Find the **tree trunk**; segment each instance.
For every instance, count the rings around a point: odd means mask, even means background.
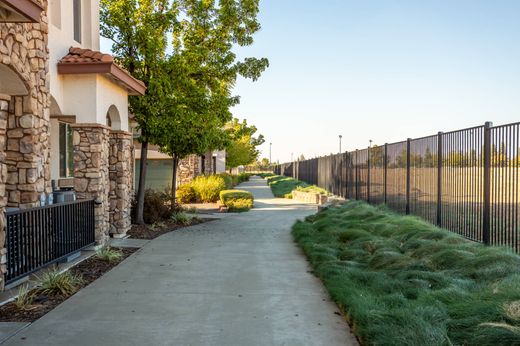
[[[145,190],[145,186],[147,167],[147,160],[148,142],[146,141],[142,143],[141,149],[140,168],[140,173],[138,185],[137,200],[136,223],[140,225],[145,225],[144,218],[144,204]]]
[[[177,172],[179,160],[177,155],[173,155],[173,172],[172,177],[171,196],[171,209],[172,213],[175,209],[176,201],[176,192]]]

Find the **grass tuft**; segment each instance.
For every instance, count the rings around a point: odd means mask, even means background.
[[[29,310],[34,301],[34,292],[31,291],[27,285],[22,285],[18,290],[18,295],[14,303],[17,308],[21,310]]]
[[[83,279],[79,276],[75,275],[68,271],[61,273],[57,267],[46,272],[40,277],[38,279],[40,282],[40,292],[43,294],[56,295],[69,296],[76,292],[79,287],[83,282]]]
[[[112,248],[108,246],[101,249],[96,252],[96,256],[97,258],[106,262],[111,262],[116,261],[121,259],[123,255],[121,251]]]
[[[293,235],[308,257],[315,274],[322,279],[331,296],[344,311],[356,334],[364,345],[520,345],[520,256],[501,248],[485,246],[465,239],[455,234],[438,228],[416,217],[396,215],[383,207],[374,207],[362,202],[353,201],[340,206],[330,207],[293,225]]]

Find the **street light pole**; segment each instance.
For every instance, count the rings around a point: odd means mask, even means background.
[[[272,155],[271,157],[272,151],[272,144],[270,141],[269,146],[270,144],[269,151],[269,161],[271,165],[272,163]]]
[[[342,151],[342,135],[339,135],[339,153],[343,152]]]

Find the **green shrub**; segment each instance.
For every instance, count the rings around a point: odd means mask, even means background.
[[[272,176],[276,176],[275,175],[274,173],[260,173],[256,174],[256,175],[264,179],[266,179]]]
[[[101,249],[96,252],[96,258],[106,262],[111,262],[119,260],[122,258],[123,254],[122,252],[116,249],[112,248],[108,246]]]
[[[308,186],[297,186],[296,189],[298,191],[314,193],[317,193],[323,195],[330,195],[330,193],[326,190],[319,187],[315,185],[312,185]]]
[[[40,281],[40,291],[42,294],[55,295],[69,296],[76,292],[79,287],[83,282],[82,276],[75,275],[68,271],[61,273],[58,268],[55,268],[46,272],[40,277],[38,277],[38,281]]]
[[[200,176],[196,178],[192,181],[192,185],[196,195],[199,202],[209,203],[218,201],[220,192],[226,189],[226,183],[223,177],[218,175],[211,175],[209,176]]]
[[[226,202],[226,207],[228,207],[228,210],[232,212],[244,212],[248,211],[253,208],[254,204],[253,200],[245,198],[240,198],[238,199],[233,199]]]
[[[220,201],[231,211],[238,212],[247,211],[253,208],[254,201],[254,197],[250,192],[242,190],[225,190],[220,192]]]
[[[161,221],[168,220],[171,214],[171,209],[169,205],[171,201],[168,196],[164,193],[152,190],[153,189],[146,189],[144,199],[144,204],[143,217],[146,224],[153,224]],[[136,223],[136,214],[137,200],[134,196],[132,203],[132,222]]]
[[[220,173],[218,176],[222,177],[224,179],[226,187],[226,189],[231,189],[234,187],[234,183],[233,176],[227,173]]]
[[[192,203],[196,201],[196,194],[194,189],[191,183],[187,183],[180,186],[178,188],[176,192],[176,199],[177,203],[184,204]]]
[[[520,257],[507,249],[486,246],[465,239],[455,234],[438,228],[416,217],[397,215],[382,207],[374,207],[354,200],[341,206],[330,207],[293,225],[293,235],[309,259],[315,274],[322,279],[331,296],[345,312],[362,344],[371,345],[520,345]]]

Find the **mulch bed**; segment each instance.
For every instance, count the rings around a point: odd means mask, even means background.
[[[131,238],[138,239],[144,239],[149,240],[154,239],[162,235],[173,231],[182,228],[216,220],[215,218],[193,218],[188,225],[177,224],[173,222],[166,222],[160,226],[140,225],[132,225],[132,228],[127,233]]]
[[[33,305],[27,310],[19,310],[13,302],[6,304],[0,307],[0,322],[33,322],[41,317],[69,298],[71,296],[63,296],[59,295],[53,296],[47,296],[38,293],[38,289],[36,288],[31,292],[35,292],[36,296]],[[109,262],[98,259],[95,255],[83,261],[70,269],[71,273],[83,276],[83,283],[78,289],[78,291],[91,283],[116,266],[133,253],[139,249],[136,248],[119,248],[123,255],[120,259]]]

